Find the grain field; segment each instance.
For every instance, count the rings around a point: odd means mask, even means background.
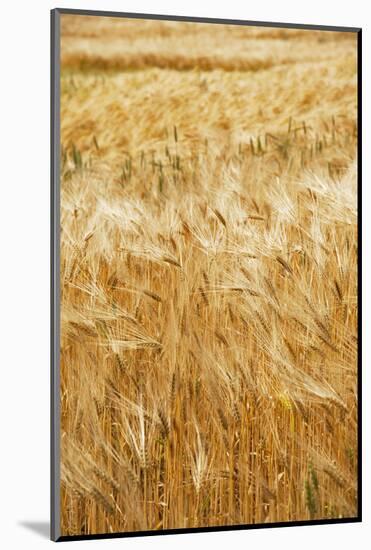
[[[61,58],[61,521],[63,536],[351,517],[357,516],[357,83],[356,34],[351,33],[62,15]]]

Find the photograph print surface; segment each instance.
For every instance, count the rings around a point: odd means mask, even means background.
[[[356,518],[358,513],[357,368],[358,346],[357,291],[357,32],[350,32],[83,15],[61,13],[60,18],[60,490],[60,535],[75,536]]]

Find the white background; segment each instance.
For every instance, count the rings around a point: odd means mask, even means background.
[[[254,2],[231,0],[218,3],[206,0],[143,1],[83,0],[57,3],[47,0],[8,0],[1,5],[0,30],[0,271],[0,462],[0,508],[1,546],[6,549],[17,548],[34,549],[54,544],[48,540],[49,495],[49,194],[49,9],[62,7],[215,17],[253,20],[364,27],[364,97],[370,96],[370,63],[368,57],[370,47],[368,2],[364,0],[342,1],[259,0]],[[130,549],[162,549],[212,546],[242,548],[324,549],[331,546],[337,549],[370,548],[367,538],[371,540],[370,515],[370,400],[370,378],[367,371],[370,357],[370,293],[368,289],[371,278],[368,250],[371,217],[368,158],[364,152],[363,202],[364,206],[364,274],[363,324],[364,328],[364,437],[364,524],[291,528],[80,542],[69,543],[71,547],[124,547]],[[371,151],[369,135],[364,134],[364,150]],[[366,103],[363,110],[364,127],[370,116]]]

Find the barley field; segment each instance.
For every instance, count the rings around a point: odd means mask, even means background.
[[[357,515],[357,85],[356,33],[349,33],[61,15],[61,522],[62,536],[353,517]]]

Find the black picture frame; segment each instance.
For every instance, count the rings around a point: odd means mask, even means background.
[[[295,526],[328,525],[361,522],[362,518],[362,29],[357,27],[349,27],[307,24],[280,23],[229,19],[205,18],[198,17],[72,9],[56,8],[51,11],[51,82],[50,108],[51,147],[50,151],[51,161],[50,214],[51,218],[50,231],[50,255],[51,261],[50,306],[51,392],[50,423],[51,427],[50,468],[51,499],[50,504],[50,535],[52,540],[57,542],[79,540],[120,538],[191,533],[245,530]],[[60,17],[64,14],[137,19],[192,22],[292,29],[301,29],[357,33],[357,114],[358,130],[357,175],[358,239],[358,354],[357,365],[358,401],[358,509],[356,517],[329,519],[319,519],[271,523],[191,528],[167,529],[159,531],[140,531],[68,536],[62,536],[60,529],[60,366],[59,358],[60,338],[60,164]]]

